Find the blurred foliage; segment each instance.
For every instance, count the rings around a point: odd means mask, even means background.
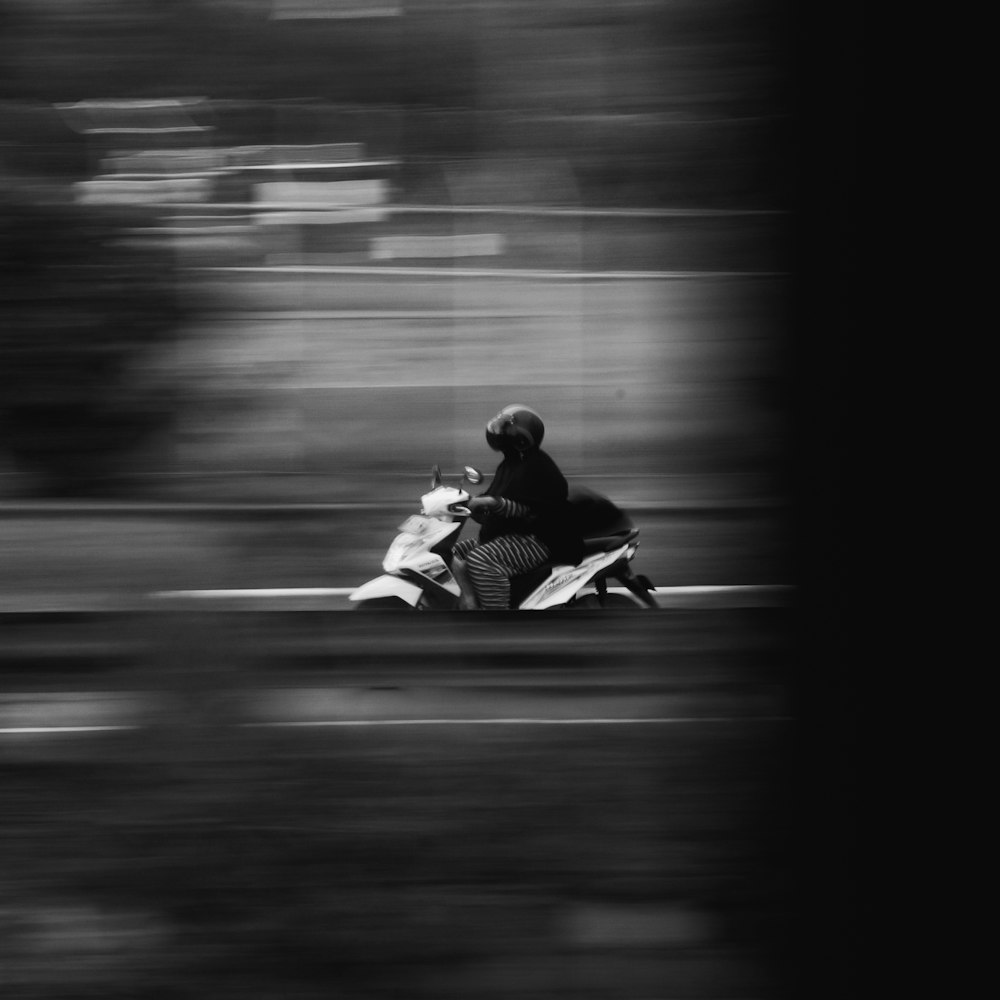
[[[165,368],[149,363],[154,353],[171,344],[184,314],[175,287],[171,251],[131,235],[139,222],[133,215],[68,205],[35,204],[22,200],[0,202],[0,427],[4,448],[20,468],[36,477],[37,488],[47,494],[69,494],[93,491],[105,477],[121,474],[133,451],[169,420],[176,396],[160,374]]]

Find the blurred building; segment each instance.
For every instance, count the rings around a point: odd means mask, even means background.
[[[144,212],[136,238],[168,247],[179,269],[179,295],[205,309],[171,353],[149,360],[183,385],[184,406],[158,461],[167,472],[326,475],[483,460],[480,430],[484,416],[515,398],[538,406],[552,421],[551,445],[566,466],[581,473],[751,472],[767,467],[780,449],[782,354],[786,125],[781,24],[747,0],[575,3],[300,0],[193,0],[164,6],[145,0],[13,5],[6,8],[2,118],[14,140],[3,150],[4,171],[21,182],[45,179],[83,206]]]

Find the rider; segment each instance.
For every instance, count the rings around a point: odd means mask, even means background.
[[[482,524],[478,539],[464,539],[455,546],[453,568],[468,598],[469,584],[482,610],[507,610],[510,605],[510,578],[530,571],[550,560],[575,566],[583,557],[582,542],[567,499],[568,483],[552,458],[540,448],[545,428],[538,412],[520,403],[505,407],[486,425],[486,440],[491,448],[504,454],[488,489],[468,502],[473,518]]]

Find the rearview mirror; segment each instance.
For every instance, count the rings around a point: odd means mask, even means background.
[[[465,466],[464,473],[465,480],[474,485],[480,484],[483,480],[483,476],[481,472],[475,468],[470,466]]]

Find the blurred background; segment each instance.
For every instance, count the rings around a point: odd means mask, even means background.
[[[640,0],[621,4],[317,0],[71,0],[43,5],[6,0],[0,8],[0,500],[10,552],[26,552],[25,587],[66,577],[37,548],[52,545],[90,590],[184,585],[170,564],[191,537],[217,545],[216,568],[233,552],[219,526],[153,516],[149,504],[415,504],[434,462],[448,473],[496,464],[484,443],[483,422],[509,401],[538,408],[548,424],[547,448],[571,478],[613,494],[625,504],[771,508],[788,504],[791,210],[795,160],[789,16],[780,2]],[[267,541],[248,546],[256,555],[214,570],[203,557],[183,562],[191,586],[351,585],[384,548],[390,524],[357,512],[349,523],[323,521],[325,537],[353,538],[354,561],[314,536],[259,566]],[[759,534],[765,552],[723,548],[706,565],[660,562],[676,583],[785,583],[778,515]],[[94,561],[94,532],[146,539]],[[37,500],[60,501],[63,517],[39,524]],[[66,500],[91,519],[74,530]]]
[[[788,726],[795,704],[789,620],[780,608],[726,608],[519,624],[516,636],[478,618],[381,628],[343,614],[234,614],[145,603],[150,594],[194,588],[348,588],[375,574],[398,521],[416,509],[434,463],[456,477],[465,463],[492,471],[483,423],[506,403],[525,402],[546,419],[546,447],[570,478],[603,491],[634,513],[643,535],[636,567],[660,587],[794,584],[799,319],[793,307],[802,158],[796,25],[778,0],[0,0],[0,607],[3,625],[0,748],[7,863],[0,867],[0,982],[6,996],[199,997],[773,997],[786,994],[796,839]],[[303,721],[451,720],[486,711],[514,716],[649,715],[662,721],[638,727],[295,729]],[[838,829],[835,795],[823,822]]]

